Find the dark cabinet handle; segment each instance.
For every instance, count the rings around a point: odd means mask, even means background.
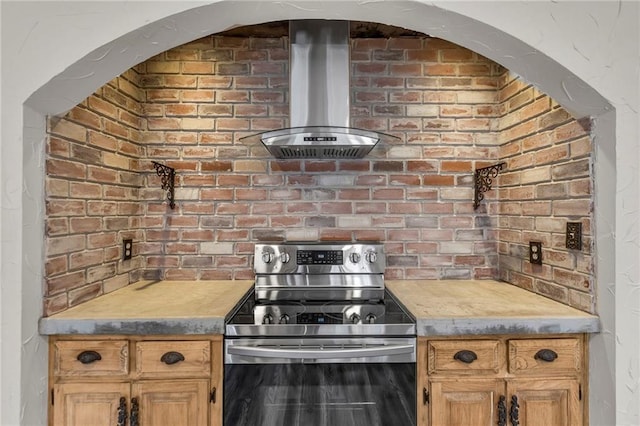
[[[171,351],[164,354],[163,354],[160,360],[166,364],[171,365],[185,360],[185,357],[179,352]]]
[[[117,420],[117,426],[126,426],[127,417],[127,413],[126,400],[124,397],[121,397],[119,401],[118,413]]]
[[[81,352],[77,357],[77,360],[81,362],[83,364],[89,364],[102,359],[101,355],[98,352],[94,351],[89,350]]]
[[[477,355],[473,351],[465,350],[461,350],[456,353],[453,358],[464,363],[469,364],[476,360],[477,359]]]
[[[510,417],[511,425],[512,426],[519,426],[519,410],[518,399],[516,395],[513,395],[511,399]]]
[[[134,397],[134,398],[131,399],[131,409],[130,422],[130,426],[139,426],[139,410],[138,399]]]
[[[210,394],[210,402],[214,404],[216,403],[216,387],[213,387]]]
[[[423,405],[427,405],[429,402],[429,393],[426,387],[424,387],[423,390]]]
[[[500,426],[507,426],[507,415],[506,398],[503,394],[499,399],[498,406],[498,421],[497,425]]]
[[[540,360],[547,362],[553,362],[558,356],[556,352],[550,349],[540,349],[534,356],[535,359]]]

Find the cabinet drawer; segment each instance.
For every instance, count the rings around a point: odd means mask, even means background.
[[[208,377],[210,373],[210,341],[145,341],[136,343],[136,363],[135,370],[137,377],[149,378],[154,377]]]
[[[80,377],[101,376],[127,376],[129,371],[129,357],[128,342],[124,340],[71,340],[67,341],[56,341],[53,346],[53,374],[60,377],[69,377],[76,376]]]
[[[509,355],[509,372],[520,374],[574,374],[581,371],[582,360],[581,343],[579,338],[567,338],[565,339],[534,339],[512,340],[508,341]]]
[[[429,374],[447,373],[462,374],[497,374],[503,367],[505,362],[504,349],[504,345],[498,340],[444,340],[442,341],[429,341],[428,348],[428,370]]]

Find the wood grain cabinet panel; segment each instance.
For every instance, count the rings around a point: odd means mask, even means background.
[[[66,383],[54,385],[53,400],[53,424],[68,426],[111,426],[118,425],[118,418],[124,413],[128,413],[127,405],[130,398],[130,387],[128,383]]]
[[[53,342],[53,371],[55,375],[64,377],[117,376],[126,377],[129,373],[129,343],[125,340],[65,340]]]
[[[140,425],[169,426],[199,426],[208,424],[208,413],[209,391],[208,380],[184,380],[158,381],[144,380],[133,384],[132,396],[138,399],[140,407]]]
[[[563,375],[580,373],[582,366],[582,348],[579,339],[572,338],[570,339],[523,339],[511,340],[508,342],[509,352],[509,371],[514,374],[523,375],[558,374]]]
[[[428,343],[428,358],[429,374],[450,374],[461,375],[496,374],[502,369],[505,363],[504,344],[498,340],[457,340],[443,341],[435,340]]]
[[[210,341],[145,341],[135,343],[136,353],[136,365],[135,370],[136,376],[141,378],[194,377],[208,377],[210,373]]]
[[[222,336],[216,335],[197,338],[182,336],[129,336],[125,339],[114,336],[104,336],[104,340],[91,339],[87,336],[61,337],[55,336],[50,338],[50,426],[127,426],[133,424],[145,426],[222,426],[222,374],[223,367]],[[81,353],[85,353],[84,362],[78,360]]]
[[[483,426],[495,426],[498,422],[498,403],[500,396],[504,395],[505,388],[502,379],[486,379],[480,380],[468,379],[463,381],[451,380],[435,380],[430,383],[431,397],[430,402],[432,406],[431,417],[433,426],[451,426],[455,425],[462,426],[472,425]]]
[[[423,426],[511,425],[526,426],[576,426],[588,424],[587,399],[587,378],[585,373],[587,358],[584,335],[518,336],[475,336],[431,339],[424,337],[418,338],[417,365],[418,425]]]
[[[530,379],[517,379],[507,383],[507,393],[511,398],[516,397],[515,403],[517,403],[518,418],[521,426],[547,426],[551,425],[568,426],[579,426],[583,425],[580,395],[580,386],[578,380],[566,379],[552,379],[548,380]],[[511,405],[515,402],[510,400]],[[510,413],[513,406],[510,406]]]

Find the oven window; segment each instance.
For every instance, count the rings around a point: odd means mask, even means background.
[[[224,426],[278,426],[291,425],[328,426],[361,426],[416,425],[415,363],[379,363],[360,364],[347,363],[343,364],[225,364]]]

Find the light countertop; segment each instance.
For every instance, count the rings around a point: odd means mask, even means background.
[[[417,332],[418,336],[447,335],[552,333],[590,333],[599,331],[599,321],[597,317],[507,283],[490,280],[388,280],[386,286],[396,298],[416,319]]]
[[[42,318],[39,325],[40,333],[46,335],[61,334],[222,334],[224,330],[224,321],[226,316],[253,286],[253,281],[218,281],[141,281],[46,318]]]
[[[386,286],[394,296],[416,319],[417,335],[422,336],[445,335],[554,333],[588,333],[600,331],[598,317],[506,283],[490,280],[388,280]],[[64,334],[131,334],[142,335],[165,334],[223,334],[226,317],[253,287],[253,281],[221,281],[141,281],[49,317],[40,319],[40,333],[45,335]]]

